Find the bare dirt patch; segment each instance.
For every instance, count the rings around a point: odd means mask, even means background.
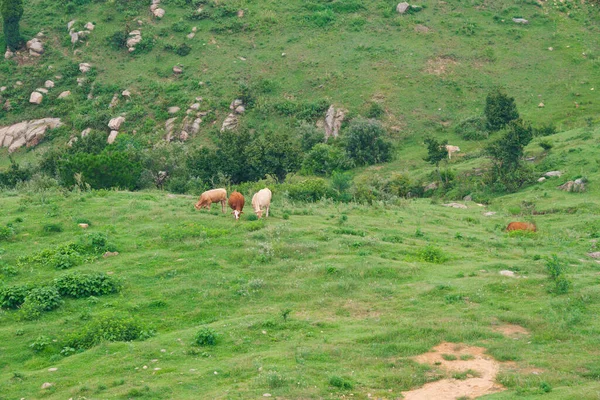
[[[493,327],[494,331],[502,334],[508,337],[512,337],[512,338],[531,334],[528,330],[521,326],[513,324],[504,324]]]
[[[434,58],[428,60],[426,65],[425,72],[430,74],[437,75],[444,75],[451,72],[451,67],[458,63],[452,58],[448,57],[440,57]]]
[[[405,400],[427,400],[431,399],[442,400],[454,400],[461,397],[473,398],[505,390],[504,387],[495,382],[501,363],[486,355],[484,348],[452,343],[442,343],[429,352],[415,357],[416,362],[438,366],[453,375],[463,374],[464,379],[449,378],[426,384],[421,388],[402,393]]]

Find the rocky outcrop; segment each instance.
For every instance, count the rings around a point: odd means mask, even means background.
[[[71,92],[69,91],[63,91],[63,92],[59,94],[58,99],[64,99],[70,96],[71,94]]]
[[[119,132],[116,130],[112,130],[109,135],[107,139],[107,143],[109,144],[113,144],[116,139],[117,136]]]
[[[199,112],[200,103],[194,103],[189,106],[186,112],[186,115],[180,123],[176,122],[180,119],[176,117],[168,119],[165,124],[165,129],[166,133],[165,140],[170,141],[177,139],[185,142],[190,136],[198,133],[200,129],[200,125],[202,122],[202,118],[209,113],[207,112]],[[170,107],[168,111],[171,114],[179,112],[179,107]]]
[[[569,192],[584,192],[586,188],[584,180],[580,178],[573,181],[569,181],[557,187],[561,190]]]
[[[6,127],[0,127],[0,147],[7,147],[11,153],[23,146],[32,147],[38,144],[43,138],[48,128],[49,129],[54,129],[63,125],[62,124],[59,118],[45,118],[43,119],[25,121]]]
[[[35,37],[27,42],[26,46],[29,51],[30,55],[35,56],[40,56],[44,53],[44,49],[43,44],[39,38]]]
[[[139,30],[135,30],[130,32],[127,40],[126,45],[128,47],[128,51],[131,52],[135,51],[135,46],[141,42],[142,40],[141,32]]]
[[[409,3],[405,2],[404,2],[397,4],[396,10],[399,14],[403,14],[407,12],[407,11],[410,7]]]
[[[522,18],[512,18],[512,20],[514,23],[521,24],[527,24],[530,22],[526,19]]]
[[[230,113],[224,121],[221,128],[221,132],[223,132],[227,130],[231,130],[235,129],[239,125],[239,121],[237,115],[233,113]]]
[[[332,104],[327,111],[324,123],[325,135],[326,140],[332,137],[337,138],[339,135],[339,131],[343,122],[345,118],[346,110],[340,108],[336,110]]]
[[[89,72],[91,68],[91,64],[87,63],[80,63],[79,65],[79,69],[82,73],[86,74],[85,73]]]
[[[125,122],[125,118],[123,116],[119,116],[119,117],[114,118],[109,121],[108,126],[111,130],[116,130],[117,132],[120,128],[123,122]]]
[[[43,95],[40,93],[36,91],[35,91],[31,93],[30,97],[29,102],[33,104],[41,104],[43,99]]]

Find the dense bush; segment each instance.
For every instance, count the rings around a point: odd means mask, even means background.
[[[317,201],[323,198],[332,198],[334,194],[330,186],[324,179],[316,178],[310,178],[297,183],[284,185],[284,190],[287,189],[287,192],[290,199],[300,201],[308,201],[312,202]]]
[[[0,241],[8,240],[9,239],[13,237],[15,233],[13,227],[11,226],[0,226]]]
[[[349,169],[351,167],[351,163],[343,150],[337,147],[323,143],[318,143],[306,155],[302,164],[302,170],[304,174],[321,175],[329,175],[335,171],[341,171]]]
[[[297,134],[300,138],[301,147],[304,152],[308,152],[316,145],[324,142],[324,133],[322,129],[320,131],[315,125],[302,121],[296,130]]]
[[[115,50],[121,50],[125,48],[126,46],[127,41],[128,37],[128,33],[124,31],[117,31],[105,39],[108,46]]]
[[[41,311],[50,311],[60,306],[62,302],[60,295],[57,289],[51,286],[45,287],[40,287],[29,290],[25,298],[24,306],[27,305],[32,306]]]
[[[19,25],[20,20],[23,13],[23,7],[22,0],[3,0],[0,4],[0,9],[3,19],[3,28],[5,41],[8,48],[14,51],[18,49],[22,44],[23,41],[20,34]]]
[[[557,130],[556,126],[552,123],[548,123],[540,126],[541,127],[534,128],[534,136],[547,136],[551,135],[556,134],[558,130]]]
[[[487,122],[486,118],[481,116],[472,117],[462,121],[455,127],[455,133],[465,140],[483,140],[487,139],[489,135],[489,131],[487,129]]]
[[[212,346],[216,345],[217,341],[217,334],[212,328],[204,327],[195,335],[194,339],[194,343],[199,346]]]
[[[84,350],[92,347],[104,341],[114,342],[121,341],[143,340],[152,336],[153,332],[137,320],[130,317],[124,317],[116,315],[104,315],[91,322],[79,331],[70,336],[66,341],[65,346],[76,350]]]
[[[315,121],[319,118],[322,117],[329,107],[329,103],[326,99],[310,102],[296,102],[289,100],[274,104],[273,107],[274,111],[284,116],[294,117],[299,120],[310,121]]]
[[[368,165],[390,161],[392,157],[392,144],[384,138],[386,133],[383,127],[379,122],[372,120],[365,120],[360,119],[353,120],[345,133],[344,144],[348,156],[357,166]]]
[[[513,97],[510,97],[498,89],[496,89],[489,93],[486,98],[486,103],[484,113],[487,120],[487,128],[491,131],[497,131],[501,129],[510,122],[519,118],[519,114]]]
[[[31,177],[33,172],[31,168],[26,168],[22,167],[11,158],[11,164],[8,170],[3,172],[0,171],[0,188],[5,187],[9,188],[13,188],[19,183],[29,180]]]
[[[62,276],[54,280],[54,286],[62,296],[76,298],[80,298],[92,296],[96,296],[114,293],[119,291],[120,285],[114,279],[102,272],[85,274],[86,273],[74,272]]]
[[[24,302],[28,292],[31,289],[27,286],[23,285],[16,286],[12,286],[0,288],[0,307],[6,309],[15,309],[21,306]]]
[[[564,264],[554,253],[551,258],[546,261],[546,267],[551,280],[552,280],[555,286],[550,291],[559,294],[563,294],[568,292],[571,285],[571,282],[567,278],[565,273],[566,269]]]
[[[417,253],[418,257],[421,261],[438,264],[444,263],[449,258],[444,254],[442,250],[432,245],[427,245]]]

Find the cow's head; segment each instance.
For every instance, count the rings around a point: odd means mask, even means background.
[[[235,219],[238,220],[239,220],[239,219],[241,215],[242,213],[243,215],[243,211],[234,210],[232,213],[233,214]]]
[[[262,218],[262,210],[257,210],[259,211],[255,211],[256,214],[259,219]]]
[[[196,210],[200,210],[201,208],[201,202],[197,202],[194,207],[195,207]]]

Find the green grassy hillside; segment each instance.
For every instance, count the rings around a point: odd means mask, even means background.
[[[555,146],[544,161],[565,173],[518,194],[497,198],[487,208],[467,201],[467,209],[447,208],[428,199],[405,200],[395,205],[377,202],[372,205],[291,202],[284,193],[275,193],[271,218],[252,222],[246,217],[236,223],[230,214],[193,210],[194,197],[151,192],[37,190],[32,182],[20,191],[5,191],[1,198],[3,210],[0,225],[11,225],[15,235],[0,242],[0,259],[3,287],[28,284],[39,288],[72,271],[102,272],[122,285],[118,293],[73,299],[64,296],[62,304],[32,320],[27,310],[3,310],[0,316],[0,398],[257,398],[267,393],[280,398],[400,397],[402,392],[445,377],[443,369],[416,363],[411,359],[443,341],[483,346],[491,357],[503,362],[496,380],[508,389],[488,398],[595,399],[598,387],[598,313],[600,302],[598,263],[586,254],[595,249],[600,227],[597,197],[598,166],[593,157],[598,148],[595,132],[577,130],[554,135]],[[133,316],[148,339],[121,343],[104,342],[87,350],[67,349],[80,332],[95,332],[94,323],[103,317],[115,321]],[[105,259],[86,252],[84,259],[68,258],[74,264],[67,271],[53,268],[70,264],[39,251],[89,239],[102,233],[109,239],[100,249],[117,250],[119,255]],[[546,266],[555,253],[571,286],[559,295]],[[539,233],[509,236],[503,229],[512,220],[533,220]],[[564,193],[555,186],[579,175],[588,178],[587,193]],[[195,346],[196,333],[206,328],[216,335],[216,345]],[[520,325],[529,332],[515,338],[496,332],[506,323]],[[500,270],[515,271],[517,279],[500,275]],[[77,226],[82,220],[92,225],[85,231]],[[46,382],[54,384],[48,389],[39,389]]]

